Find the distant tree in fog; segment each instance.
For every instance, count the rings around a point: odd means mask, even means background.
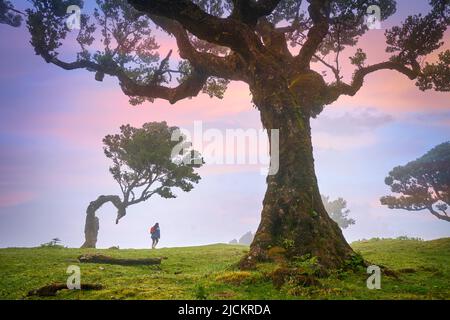
[[[339,198],[335,200],[332,200],[327,196],[322,195],[322,201],[324,204],[325,208],[332,220],[338,224],[340,228],[345,229],[357,222],[353,219],[348,217],[350,211],[347,207],[347,202],[343,198]]]

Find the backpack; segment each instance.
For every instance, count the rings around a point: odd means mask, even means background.
[[[156,230],[156,229],[154,226],[150,228],[150,233],[153,234]]]

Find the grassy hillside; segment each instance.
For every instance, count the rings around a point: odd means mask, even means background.
[[[67,277],[66,270],[69,265],[81,265],[82,283],[90,282],[103,284],[105,289],[98,291],[81,291],[61,290],[54,299],[249,299],[450,299],[450,238],[431,241],[401,240],[374,240],[352,243],[353,248],[362,254],[364,258],[374,264],[382,265],[394,270],[397,277],[382,275],[381,290],[368,290],[366,286],[367,275],[364,270],[344,272],[337,272],[325,279],[319,279],[320,283],[312,286],[302,286],[288,281],[279,290],[274,287],[270,273],[277,267],[272,264],[261,265],[257,271],[247,272],[239,271],[233,266],[247,250],[245,246],[220,244],[197,247],[161,249],[155,250],[90,250],[51,248],[13,248],[0,250],[0,299],[31,299],[26,296],[28,291],[55,282],[66,282]],[[87,252],[96,252],[116,257],[126,258],[167,257],[159,267],[139,266],[125,266],[90,264],[79,264],[76,257]]]

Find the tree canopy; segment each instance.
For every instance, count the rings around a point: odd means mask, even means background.
[[[359,40],[369,29],[365,20],[369,7],[374,5],[379,7],[381,15],[380,20],[385,20],[396,12],[396,0],[363,0],[359,1],[343,0],[275,0],[253,1],[229,0],[196,0],[192,1],[156,0],[151,1],[129,0],[96,0],[95,4],[86,5],[81,14],[81,27],[76,38],[79,48],[73,61],[65,61],[61,57],[65,41],[71,34],[64,23],[70,13],[65,12],[68,6],[75,4],[83,8],[83,0],[31,0],[31,7],[27,9],[27,25],[32,37],[31,41],[36,53],[49,62],[67,70],[84,69],[95,73],[95,78],[100,81],[107,75],[118,78],[122,89],[134,105],[159,98],[165,99],[173,103],[181,99],[194,96],[203,91],[211,96],[222,97],[230,80],[240,80],[251,84],[256,81],[254,71],[261,66],[276,68],[267,58],[271,57],[290,66],[298,74],[312,67],[312,62],[318,62],[330,71],[333,76],[322,90],[318,108],[314,113],[320,112],[322,106],[331,103],[343,95],[355,95],[363,85],[366,76],[376,71],[388,69],[397,71],[416,81],[416,85],[422,90],[434,89],[440,91],[450,91],[450,50],[442,51],[435,63],[421,63],[429,54],[443,46],[442,38],[450,20],[449,0],[430,0],[430,13],[409,16],[402,25],[386,30],[386,51],[392,55],[389,60],[367,66],[367,55],[362,48],[356,48],[354,56],[349,59],[355,67],[352,79],[346,82],[342,74],[342,51],[347,48],[356,47]],[[171,61],[172,51],[162,52],[156,38],[160,35],[157,29],[175,38],[181,60]],[[299,79],[291,79],[291,87],[298,84]]]
[[[398,166],[393,169],[386,178],[385,182],[390,188],[393,194],[389,196],[385,196],[381,198],[381,204],[388,206],[391,209],[402,209],[410,211],[418,211],[427,210],[432,214],[439,219],[450,222],[449,210],[450,202],[450,142],[445,142],[435,147],[418,159],[403,166]]]
[[[176,196],[173,192],[173,188],[179,188],[183,191],[188,192],[192,190],[195,184],[201,179],[194,169],[201,167],[203,162],[198,152],[185,148],[181,150],[181,154],[173,155],[173,151],[180,142],[173,133],[180,130],[176,127],[170,127],[164,122],[145,123],[141,128],[135,128],[129,125],[123,125],[120,129],[120,134],[108,135],[103,139],[105,155],[113,162],[109,170],[120,188],[122,195],[122,206],[125,207],[145,201],[155,194],[165,198],[175,198]],[[180,134],[181,142],[187,138]],[[120,214],[117,219],[121,218]]]
[[[24,13],[21,12],[14,8],[11,2],[7,0],[0,0],[0,24],[7,24],[14,27],[19,27],[21,24],[23,20]]]

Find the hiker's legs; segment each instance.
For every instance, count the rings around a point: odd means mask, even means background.
[[[152,238],[152,249],[154,249],[156,245],[156,239],[154,238]]]

